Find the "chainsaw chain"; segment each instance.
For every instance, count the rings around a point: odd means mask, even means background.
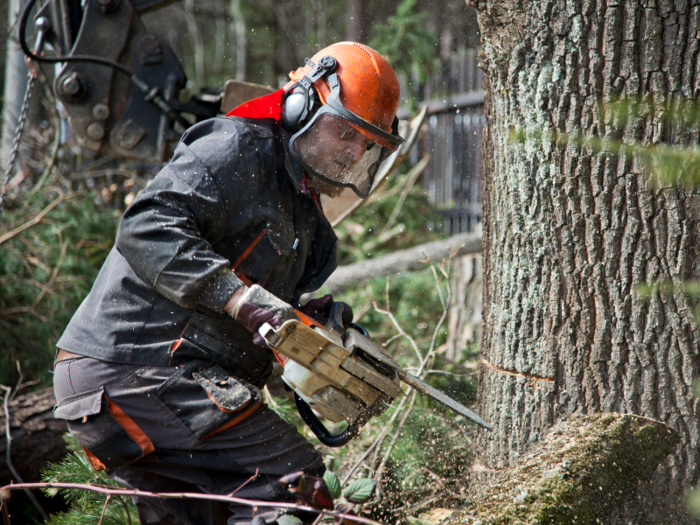
[[[4,173],[0,187],[0,222],[2,219],[2,215],[4,208],[4,204],[6,193],[6,186],[8,182],[18,155],[19,147],[23,133],[28,114],[29,105],[31,98],[34,83],[36,79],[36,74],[30,69],[28,76],[27,86],[17,125],[9,160]]]

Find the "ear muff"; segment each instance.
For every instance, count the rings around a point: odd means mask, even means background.
[[[298,86],[290,91],[284,100],[280,118],[284,129],[293,134],[301,130],[311,119],[321,105],[316,90],[312,87],[307,91],[304,87]]]

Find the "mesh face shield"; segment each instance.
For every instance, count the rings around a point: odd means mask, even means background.
[[[360,198],[367,198],[371,189],[380,164],[389,156],[391,150],[374,141],[362,133],[345,118],[336,114],[330,106],[323,106],[306,126],[290,139],[290,149],[295,157],[310,174],[334,185],[351,188]]]
[[[398,134],[396,117],[391,134],[345,108],[340,98],[340,83],[336,73],[337,61],[328,55],[322,59],[318,65],[314,64],[312,70],[304,77],[291,86],[290,91],[299,85],[309,92],[314,82],[325,77],[331,92],[326,100],[326,104],[319,108],[307,124],[290,138],[290,151],[310,174],[336,186],[349,187],[361,198],[366,198],[371,190],[378,168],[387,157],[400,146],[403,140]]]

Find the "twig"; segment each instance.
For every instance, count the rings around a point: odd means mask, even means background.
[[[159,493],[134,489],[109,488],[90,484],[41,482],[43,483],[22,483],[7,485],[0,488],[0,490],[44,489],[49,488],[83,490],[106,495],[134,496],[165,499],[189,499],[215,501],[244,505],[252,507],[275,508],[291,509],[319,514],[370,525],[384,525],[371,519],[349,514],[319,509],[309,506],[293,503],[258,500],[254,500],[222,495],[183,492],[179,493]]]
[[[62,244],[60,255],[56,265],[47,284],[41,287],[41,290],[39,294],[32,305],[31,309],[35,309],[41,301],[48,290],[51,290],[51,287],[56,279],[57,275],[65,257],[68,245],[68,240]]]
[[[111,495],[107,495],[101,514],[97,525],[101,525],[108,505],[111,498]]]
[[[376,471],[376,478],[380,479],[387,461],[398,439],[402,429],[411,413],[417,396],[417,391],[413,389],[410,405],[404,413],[402,418],[391,441],[379,466]]]
[[[414,510],[426,506],[442,497],[442,495],[438,495],[427,499],[420,502],[416,504],[408,505],[394,509],[390,512],[397,513],[405,509],[406,511],[410,510]]]
[[[56,206],[68,197],[61,192],[60,196],[51,203],[32,219],[28,221],[16,228],[0,236],[0,245],[25,230],[37,224]]]
[[[472,371],[468,373],[464,374],[460,374],[448,371],[438,370],[431,369],[423,372],[424,375],[431,374],[447,375],[457,377],[470,377],[474,375],[477,371]],[[419,369],[416,367],[405,367],[405,371],[415,370]]]
[[[355,322],[359,322],[362,318],[369,310],[371,306],[370,303],[365,303],[355,315],[354,320]]]
[[[457,429],[461,432],[465,440],[468,444],[473,446],[473,440],[469,437],[464,429],[457,423],[451,420],[442,417],[437,414],[433,411],[433,417],[447,424],[452,426]]]
[[[7,507],[7,501],[1,501],[0,504],[0,508],[2,512],[3,519],[4,525],[11,525],[11,523],[9,513]]]
[[[399,214],[404,204],[411,189],[414,185],[418,178],[426,168],[431,158],[430,154],[426,154],[422,158],[408,173],[407,181],[404,187],[397,203],[394,208],[390,217],[384,227],[380,232],[380,235],[390,230]]]
[[[398,333],[390,338],[381,345],[384,347],[385,347],[389,345],[390,343],[399,338],[402,337],[400,333]]]
[[[319,514],[313,522],[312,525],[318,525],[318,524],[321,520],[323,517],[324,516]]]
[[[380,435],[365,452],[358,462],[353,466],[343,480],[340,486],[344,486],[349,480],[356,470],[360,467],[377,445],[381,443],[385,437],[402,408],[408,396],[404,396],[396,410]]]
[[[384,310],[378,307],[377,303],[374,299],[372,302],[374,308],[377,312],[388,316],[401,336],[407,339],[410,343],[412,347],[417,355],[419,362],[424,360],[422,356],[414,339],[405,332],[400,325],[392,313],[388,310]],[[387,280],[387,288],[388,286],[388,278]]]
[[[11,441],[12,443],[9,403],[16,393],[22,386],[22,380],[23,378],[19,364],[17,364],[20,377],[14,392],[12,388],[1,384],[0,388],[4,390],[5,394],[3,404],[5,419],[6,453],[6,462],[10,471],[17,481],[24,483],[22,478],[14,466],[11,457]],[[25,489],[25,493],[44,520],[47,521],[49,517],[40,504],[34,495],[29,489]]]
[[[430,476],[434,478],[435,481],[442,487],[444,487],[444,484],[440,477],[429,469],[423,465],[422,470],[426,471]]]
[[[242,484],[234,490],[228,494],[228,496],[232,496],[238,492],[246,485],[257,477],[259,473],[259,468],[256,468],[256,470],[255,474],[248,479]],[[267,390],[267,385],[265,385],[265,390]]]
[[[441,317],[433,332],[433,335],[431,340],[430,349],[426,357],[426,362],[430,356],[431,357],[434,351],[436,340],[443,323],[448,314],[449,302],[451,298],[451,290],[448,279],[446,283],[447,291],[447,295],[446,300],[443,296],[438,277],[434,265],[430,264],[436,284],[443,309]]]

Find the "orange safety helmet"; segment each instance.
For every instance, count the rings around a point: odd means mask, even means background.
[[[374,50],[362,44],[351,42],[341,42],[327,47],[315,54],[311,60],[307,59],[307,65],[290,73],[291,81],[283,88],[271,94],[245,103],[231,111],[228,115],[246,118],[272,118],[279,121],[284,129],[290,133],[289,151],[309,174],[337,186],[349,187],[361,198],[368,197],[380,164],[404,142],[399,135],[397,113],[400,89],[395,73],[385,58]]]
[[[283,127],[292,135],[289,142],[290,152],[309,174],[336,186],[349,187],[361,198],[369,196],[379,165],[404,141],[398,134],[398,121],[396,116],[399,100],[399,84],[393,69],[379,53],[359,43],[343,42],[321,50],[302,68],[290,73],[291,81],[285,86],[280,118]]]
[[[379,53],[366,45],[354,42],[340,42],[327,47],[316,53],[305,66],[289,73],[289,77],[292,81],[285,86],[285,91],[312,71],[312,66],[327,56],[334,58],[337,63],[336,73],[340,84],[340,100],[345,108],[361,118],[391,135],[399,104],[400,88],[396,75],[388,61]],[[331,91],[327,78],[321,78],[313,83],[321,103],[326,106]],[[392,150],[396,149],[398,144],[365,128],[354,126],[362,133]]]

